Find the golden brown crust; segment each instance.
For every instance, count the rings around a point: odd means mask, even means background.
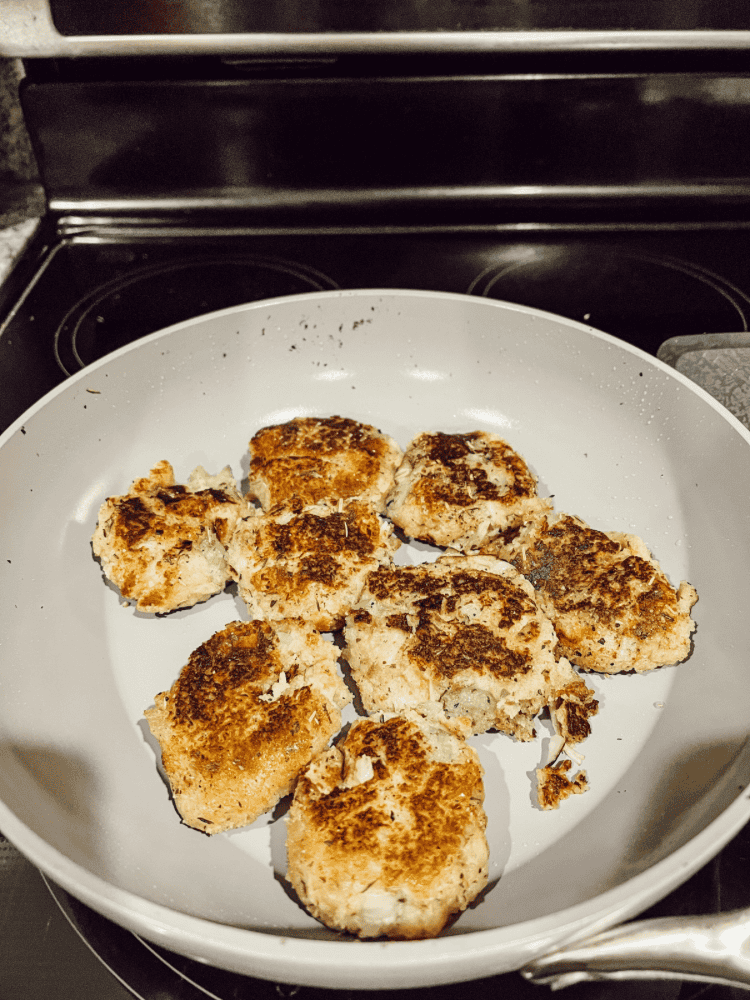
[[[163,613],[198,603],[219,592],[232,577],[224,556],[224,546],[239,517],[246,509],[228,469],[218,476],[210,477],[200,468],[194,472],[188,485],[176,485],[171,465],[163,460],[155,466],[150,475],[136,480],[129,494],[108,498],[101,507],[92,543],[94,555],[99,558],[106,576],[117,585],[124,597],[136,601],[137,610],[153,613]]]
[[[329,926],[365,937],[419,938],[437,935],[451,915],[462,910],[486,886],[488,853],[484,830],[482,769],[475,750],[443,728],[412,714],[377,722],[372,719],[355,721],[345,739],[311,766],[299,780],[288,819],[289,880],[310,912]]]
[[[386,500],[388,516],[410,536],[435,545],[447,546],[467,552],[480,546],[488,538],[509,525],[551,508],[550,501],[538,498],[536,478],[518,453],[500,437],[486,432],[477,431],[463,434],[422,433],[412,441],[396,474],[396,481]]]
[[[581,794],[589,788],[585,771],[579,772],[572,780],[568,775],[572,765],[570,760],[563,760],[556,764],[551,764],[537,770],[537,795],[539,804],[543,810],[557,809],[562,801],[574,794]]]
[[[228,547],[227,556],[239,583],[240,593],[251,615],[275,620],[300,614],[322,631],[339,628],[345,614],[358,597],[368,573],[379,565],[391,563],[393,553],[400,544],[392,533],[392,526],[368,504],[354,501],[333,506],[320,504],[303,507],[299,501],[266,513],[254,514],[239,522]]]
[[[427,565],[381,568],[371,573],[359,602],[347,617],[345,653],[367,711],[399,711],[438,701],[450,717],[466,718],[470,731],[478,733],[494,727],[523,741],[534,738],[534,718],[545,706],[555,713],[567,738],[576,742],[589,734],[588,718],[598,710],[594,694],[564,660],[556,661],[552,651],[557,640],[551,623],[536,605],[532,586],[510,565],[489,556],[444,556]]]
[[[258,431],[250,441],[249,497],[257,499],[266,512],[295,497],[304,505],[358,498],[371,503],[379,510],[383,509],[385,495],[392,484],[394,472],[401,458],[401,451],[395,441],[370,425],[338,416],[296,418],[284,424],[269,426]]]
[[[598,531],[572,515],[560,514],[554,517],[544,517],[505,534],[483,549],[509,561],[534,585],[541,605],[552,619],[559,639],[557,651],[582,668],[607,673],[635,670],[639,672],[682,661],[690,652],[690,636],[695,627],[689,613],[698,593],[684,581],[676,591],[640,539],[635,536]]]
[[[144,713],[161,746],[163,767],[169,779],[176,807],[187,825],[211,834],[251,823],[290,790],[298,774],[341,727],[340,709],[352,699],[336,671],[337,649],[301,621],[273,624],[257,622],[233,622],[195,650],[170,690],[156,696],[155,705]]]

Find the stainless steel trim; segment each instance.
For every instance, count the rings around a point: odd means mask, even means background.
[[[604,980],[665,979],[691,980],[750,989],[750,908],[706,917],[666,918],[634,922],[597,935],[581,943],[545,956],[522,969],[521,973],[528,981],[557,989],[583,982]]]
[[[316,55],[323,53],[441,53],[595,51],[659,49],[682,50],[728,49],[745,50],[750,48],[750,30],[703,30],[661,31],[657,30],[603,31],[565,30],[442,32],[300,33],[91,36],[68,37],[60,34],[52,21],[48,0],[3,0],[0,33],[0,55],[15,57],[39,57],[198,55],[264,54],[269,56]]]
[[[70,198],[59,194],[49,198],[49,208],[54,212],[113,212],[174,211],[211,209],[220,211],[225,208],[237,209],[344,207],[377,206],[391,204],[427,203],[444,204],[448,201],[479,204],[504,201],[517,204],[529,201],[538,201],[553,205],[573,201],[599,203],[650,201],[694,201],[698,203],[711,203],[718,199],[746,201],[750,196],[750,181],[739,180],[723,183],[608,185],[504,185],[371,188],[348,191],[344,189],[275,189],[263,187],[179,195],[175,197],[152,197]]]
[[[421,223],[359,225],[355,224],[273,225],[221,226],[211,229],[213,235],[219,237],[246,237],[316,235],[446,234],[535,233],[640,233],[737,231],[750,229],[750,221],[644,221],[634,222],[566,222],[444,223]],[[170,224],[162,220],[151,224],[131,217],[119,217],[115,220],[80,216],[68,216],[59,218],[58,230],[61,238],[74,240],[78,243],[98,244],[130,239],[184,239],[193,236],[204,237],[207,230]]]

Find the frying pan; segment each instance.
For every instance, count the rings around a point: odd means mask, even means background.
[[[460,295],[404,290],[358,290],[286,297],[223,310],[151,335],[85,369],[39,402],[0,438],[0,577],[3,595],[0,718],[0,829],[45,874],[90,907],[161,946],[226,969],[287,983],[358,989],[437,985],[518,969],[636,915],[689,877],[737,833],[750,815],[749,683],[750,437],[744,428],[709,396],[654,358],[584,325],[525,307]],[[141,716],[156,694],[170,685],[193,649],[220,627],[246,614],[232,587],[199,606],[158,618],[136,614],[104,580],[89,546],[100,503],[167,457],[182,481],[199,462],[212,472],[229,463],[238,479],[247,473],[246,441],[262,425],[310,414],[342,414],[377,425],[404,445],[420,430],[497,431],[524,455],[557,507],[605,530],[633,531],[643,537],[674,583],[687,578],[699,591],[693,652],[685,663],[639,676],[588,676],[602,707],[582,751],[591,789],[547,813],[536,808],[532,777],[547,752],[552,729],[540,720],[537,741],[522,744],[492,732],[472,739],[484,764],[491,881],[483,896],[436,940],[408,942],[352,941],[325,929],[302,909],[286,881],[283,808],[247,829],[210,838],[181,825],[159,771],[157,751]],[[419,546],[405,545],[398,555],[402,563],[426,558]]]

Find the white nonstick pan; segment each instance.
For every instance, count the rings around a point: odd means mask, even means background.
[[[225,310],[153,334],[87,368],[38,403],[0,438],[0,830],[48,876],[94,909],[155,943],[220,967],[282,982],[356,989],[434,985],[521,968],[572,941],[603,931],[646,909],[708,861],[750,818],[750,682],[750,434],[710,397],[657,360],[581,324],[523,307],[466,296],[415,291],[367,290],[299,295]],[[537,741],[523,745],[496,733],[473,738],[484,766],[491,861],[489,889],[439,939],[413,942],[357,942],[329,932],[303,910],[285,883],[284,817],[263,817],[248,829],[209,838],[181,824],[160,774],[142,711],[174,680],[192,650],[215,631],[247,612],[231,589],[189,610],[158,618],[136,614],[105,581],[89,547],[99,505],[166,457],[183,480],[199,462],[213,473],[228,463],[239,480],[246,472],[246,442],[259,427],[301,415],[346,415],[378,426],[405,446],[418,430],[497,431],[524,455],[558,510],[577,514],[597,528],[635,532],[645,540],[674,583],[687,578],[699,591],[693,653],[685,663],[639,676],[587,677],[602,706],[583,750],[590,788],[549,814],[536,808],[531,775],[544,759],[552,730],[542,721]],[[400,560],[424,557],[406,545]]]

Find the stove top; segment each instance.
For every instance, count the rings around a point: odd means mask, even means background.
[[[750,229],[700,227],[695,229],[507,232],[323,232],[149,236],[138,232],[109,239],[85,231],[43,248],[43,234],[37,240],[38,265],[23,296],[5,320],[0,345],[0,377],[7,388],[0,401],[0,424],[3,428],[68,375],[127,342],[196,315],[250,301],[282,295],[341,288],[411,288],[450,291],[507,300],[547,310],[589,324],[655,354],[663,340],[682,335],[747,330],[750,322]]]
[[[85,228],[58,237],[49,223],[42,226],[6,289],[0,328],[0,429],[7,426],[44,394],[91,361],[139,337],[190,317],[242,302],[306,291],[362,287],[434,289],[504,299],[549,310],[595,326],[655,354],[662,343],[674,336],[747,331],[750,324],[750,227],[703,224],[656,227],[625,225],[441,230],[383,229],[284,231],[193,230],[158,227]],[[308,1000],[330,1000],[332,991],[284,986],[248,979],[205,967],[142,942],[50,885],[6,842],[0,860],[0,996],[23,1000],[42,998],[119,1000],[132,995],[149,1000],[177,1000],[297,997]],[[649,915],[700,914],[734,909],[750,902],[750,832],[746,829],[710,864],[651,911]],[[731,1000],[739,991],[707,984],[663,982],[585,984],[565,991],[572,1000],[616,1000],[632,998]],[[457,1000],[470,989],[474,997],[503,995],[520,1000],[540,994],[516,973],[462,985],[408,991],[409,1000]]]
[[[566,316],[624,339],[652,354],[671,337],[748,331],[750,324],[750,156],[745,137],[750,119],[750,84],[743,52],[750,41],[748,11],[741,3],[648,5],[636,0],[566,4],[567,23],[555,21],[560,4],[495,0],[344,5],[337,0],[310,5],[306,39],[241,34],[283,28],[289,4],[266,4],[261,13],[233,0],[160,4],[21,0],[13,5],[0,51],[27,57],[23,105],[50,211],[0,294],[0,432],[68,376],[134,339],[202,313],[270,297],[326,289],[393,288],[440,290],[508,300]],[[298,997],[302,1000],[332,1000],[332,991],[292,988],[229,975],[149,946],[45,882],[9,843],[0,840],[0,999],[187,1000]],[[714,914],[750,903],[750,833],[746,828],[718,857],[648,914]],[[570,1000],[735,998],[738,991],[714,985],[668,982],[598,983],[568,988]],[[507,995],[511,1000],[540,996],[538,989],[513,973],[465,985],[409,991],[409,1000]],[[195,45],[169,35],[170,25],[194,34]],[[415,32],[390,49],[383,29],[394,36]],[[625,49],[646,45],[648,55],[630,59]],[[177,19],[155,23],[153,14],[168,9]],[[322,31],[332,36],[327,55],[321,48]]]
[[[499,994],[511,1000],[530,1000],[543,997],[545,988],[532,985],[514,972],[464,984],[384,992],[336,991],[271,983],[210,968],[148,943],[97,914],[40,875],[7,841],[0,839],[0,929],[4,946],[0,966],[0,996],[15,1000],[84,1000],[90,997],[103,1000],[207,1000],[282,1000],[293,997],[303,1000],[462,1000],[470,993],[475,1000],[494,1000]],[[717,912],[738,908],[748,901],[745,873],[750,862],[750,831],[746,828],[718,857],[644,916],[651,917]],[[564,995],[571,1000],[740,1000],[746,994],[739,989],[708,984],[665,980],[588,983],[567,988]]]

